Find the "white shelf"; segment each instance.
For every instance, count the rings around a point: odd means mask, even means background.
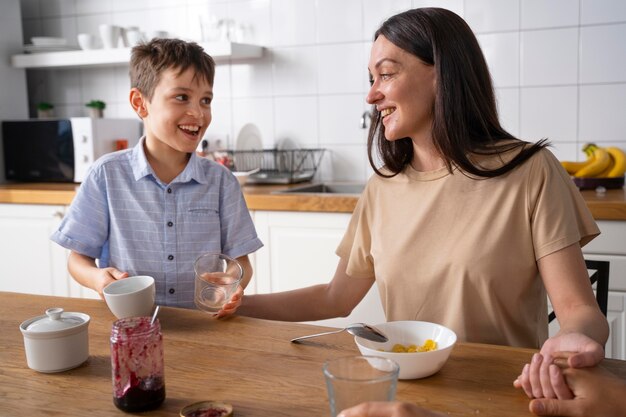
[[[130,58],[131,48],[117,48],[113,49],[83,50],[70,51],[37,53],[15,55],[11,56],[11,65],[16,68],[70,68],[100,66],[109,66],[128,65]],[[212,42],[210,43],[200,43],[207,53],[212,56],[217,64],[241,60],[259,58],[263,55],[263,47],[256,45],[226,42]]]

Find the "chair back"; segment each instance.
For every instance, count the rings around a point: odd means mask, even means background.
[[[610,261],[590,260],[585,260],[587,269],[593,271],[589,277],[591,285],[596,284],[596,299],[600,309],[605,316],[607,316],[608,302],[609,276]],[[552,322],[556,317],[554,311],[548,315],[548,322]]]

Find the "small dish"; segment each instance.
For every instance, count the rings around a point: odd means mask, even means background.
[[[215,401],[202,401],[185,406],[180,412],[180,417],[233,417],[233,408],[231,404]]]
[[[31,40],[32,44],[36,46],[64,46],[67,44],[67,40],[65,38],[51,37],[32,37]]]

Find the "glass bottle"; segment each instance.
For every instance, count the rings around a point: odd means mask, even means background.
[[[151,410],[161,405],[165,398],[164,367],[163,342],[159,320],[157,319],[151,324],[151,317],[132,317],[118,320],[114,322],[111,333],[111,353],[113,396],[114,404],[123,411],[132,412]]]

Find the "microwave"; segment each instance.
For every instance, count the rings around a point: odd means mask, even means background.
[[[2,136],[5,176],[5,180],[24,182],[81,182],[85,179],[88,169],[95,160],[107,153],[133,146],[137,144],[142,133],[142,121],[135,119],[101,119],[85,117],[64,119],[44,119],[10,120],[2,121]]]

